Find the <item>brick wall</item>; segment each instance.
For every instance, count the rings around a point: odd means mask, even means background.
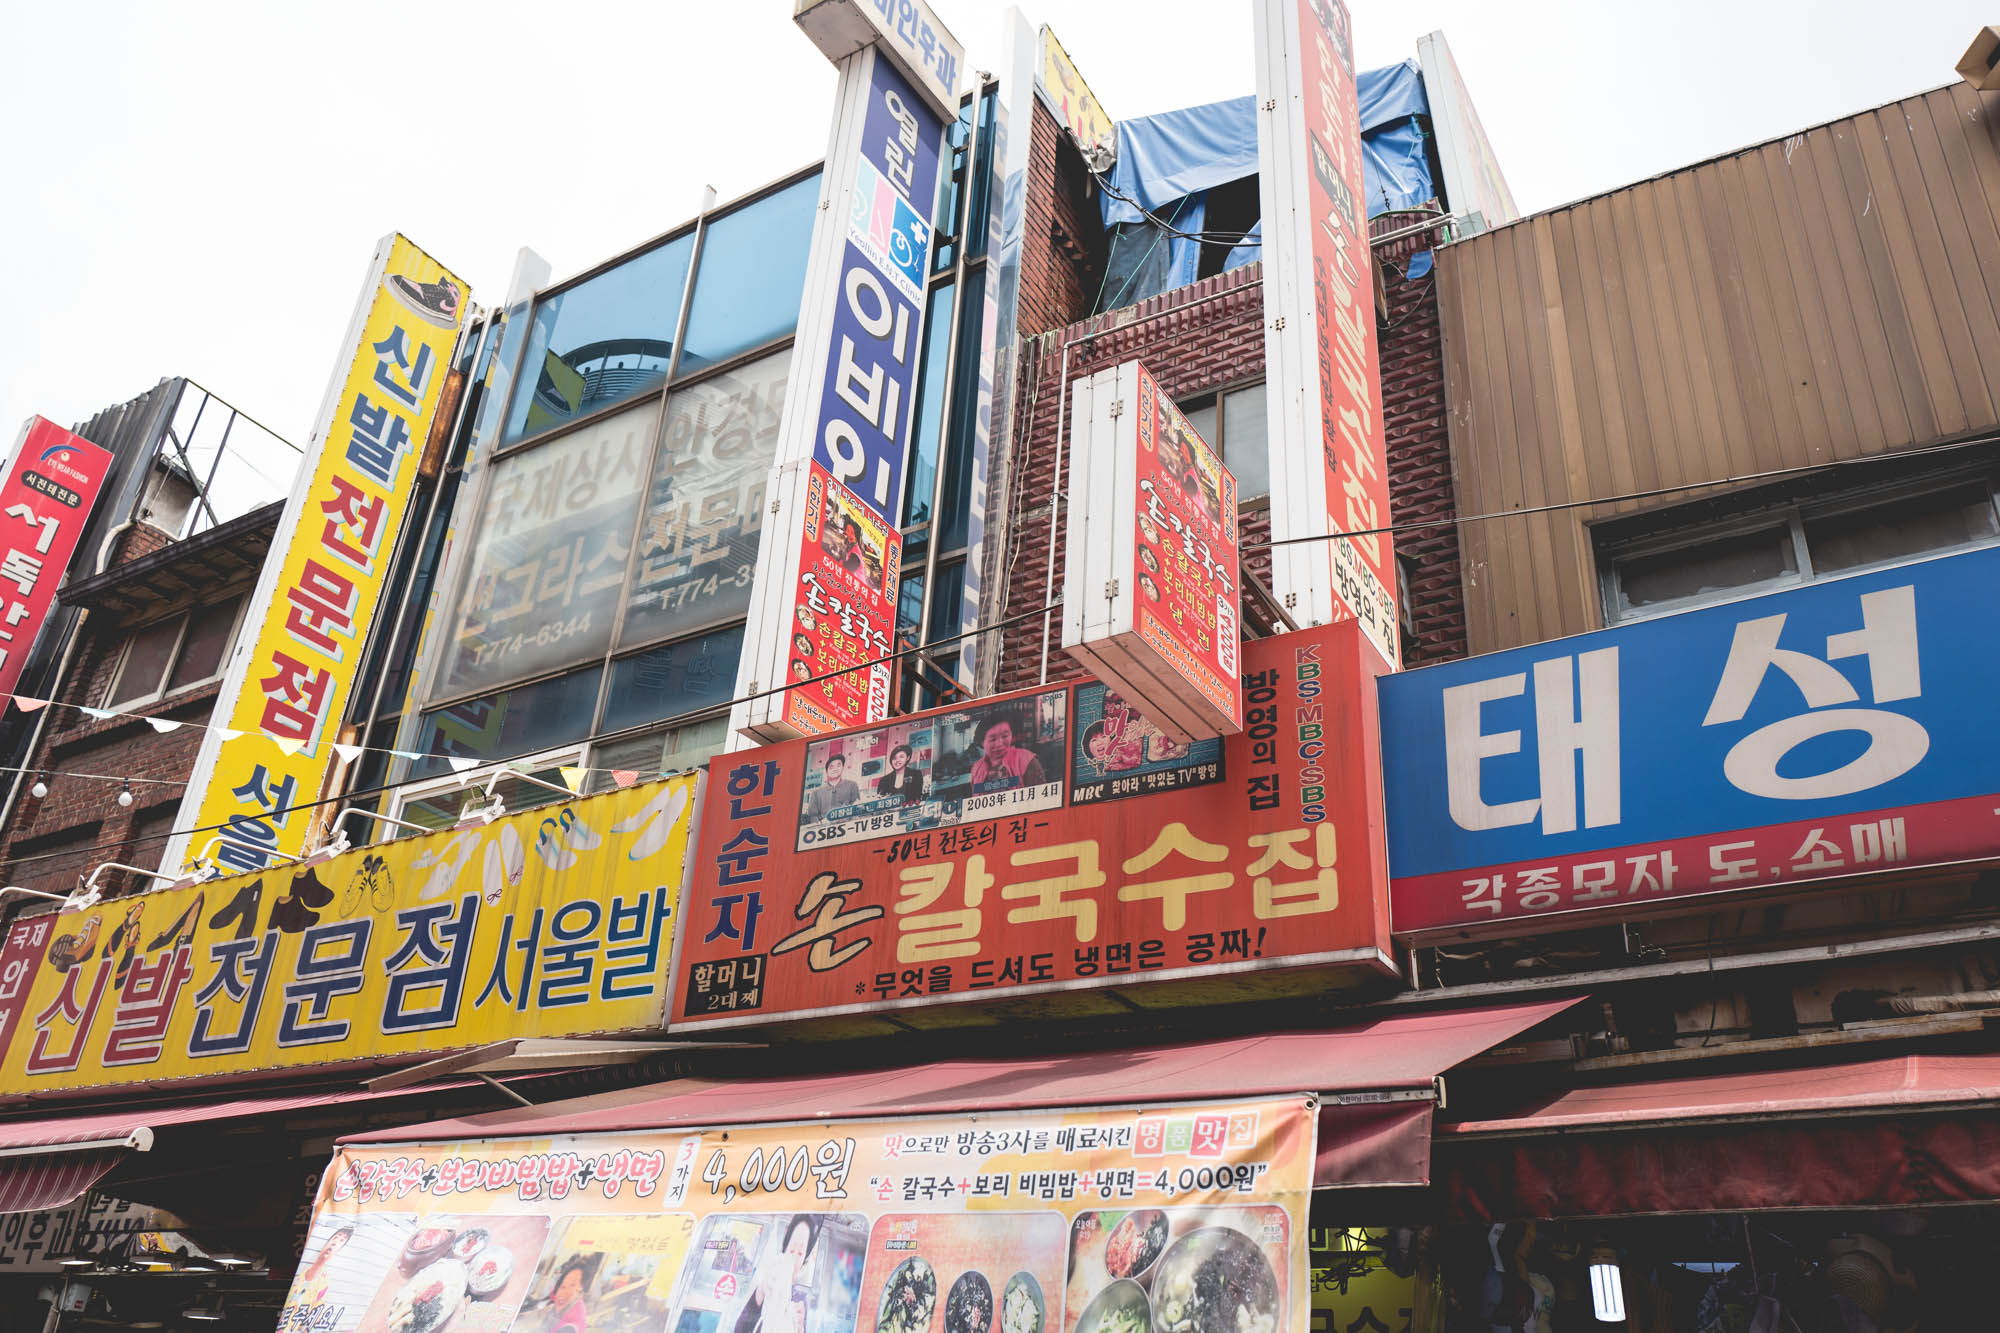
[[[1075,145],[1040,100],[1031,98],[1031,148],[1023,210],[1023,233],[1017,326],[1023,335],[1038,334],[1069,325],[1086,315],[1094,301],[1104,259],[1103,230],[1097,203],[1088,191],[1088,172]]]
[[[68,892],[99,863],[116,861],[151,867],[158,862],[164,842],[135,845],[126,840],[163,826],[178,807],[186,777],[192,771],[203,733],[193,725],[162,734],[137,715],[98,720],[69,708],[51,708],[29,766],[47,773],[48,796],[34,799],[26,783],[0,835],[0,862],[7,883],[54,892]],[[97,627],[85,622],[85,638],[55,698],[64,704],[98,706],[109,689],[128,629],[100,620]],[[196,723],[208,720],[217,696],[217,683],[188,688],[144,709],[146,715]],[[134,800],[129,808],[116,804],[122,782],[64,775],[93,773],[130,781]],[[111,893],[136,891],[142,882],[114,871],[103,882]]]
[[[1053,563],[1048,556],[1053,494],[1068,484],[1068,451],[1057,468],[1057,425],[1065,392],[1063,344],[1070,344],[1066,383],[1134,357],[1141,359],[1171,397],[1182,400],[1261,380],[1264,374],[1261,267],[1255,264],[1053,332],[1024,346],[1020,436],[1016,441],[1012,515],[1001,580],[1006,590],[1005,619],[1041,609],[1052,581],[1059,589],[1064,567],[1061,532],[1057,533]],[[1385,276],[1389,317],[1380,332],[1384,407],[1393,521],[1399,523],[1446,519],[1455,514],[1436,301],[1430,277],[1407,283],[1401,276],[1401,253]],[[1406,646],[1405,661],[1412,664],[1463,656],[1467,648],[1456,528],[1446,525],[1398,535],[1397,549],[1415,562],[1411,604],[1417,630]],[[1036,617],[1006,630],[997,687],[1002,690],[1032,687],[1042,678],[1043,623]],[[1268,583],[1269,552],[1254,549],[1270,539],[1267,513],[1246,512],[1241,530],[1245,569]],[[1060,623],[1049,628],[1048,680],[1058,681],[1082,674],[1060,650]]]

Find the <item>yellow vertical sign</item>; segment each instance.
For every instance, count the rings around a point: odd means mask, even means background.
[[[311,816],[294,808],[315,800],[329,771],[332,742],[348,704],[414,487],[416,469],[444,391],[469,292],[463,282],[398,233],[381,243],[356,312],[348,361],[335,377],[309,454],[282,518],[181,810],[164,863],[175,870],[213,841],[215,858],[229,871],[254,871],[301,849]]]

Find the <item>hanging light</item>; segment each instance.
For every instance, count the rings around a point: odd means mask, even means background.
[[[38,800],[46,797],[49,790],[45,774],[38,774],[36,781],[31,785],[30,792],[32,797]]]
[[[1589,1272],[1594,1317],[1601,1323],[1622,1323],[1627,1319],[1622,1286],[1622,1274],[1618,1263],[1616,1250],[1608,1246],[1593,1246],[1589,1262]]]
[[[134,797],[127,780],[117,798],[117,804],[122,808],[130,808],[134,802]]]

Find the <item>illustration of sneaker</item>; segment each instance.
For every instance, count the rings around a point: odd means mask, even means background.
[[[421,284],[401,275],[392,275],[385,279],[385,285],[404,305],[429,322],[444,328],[455,328],[459,320],[461,295],[457,285],[448,278],[441,278],[435,283]]]

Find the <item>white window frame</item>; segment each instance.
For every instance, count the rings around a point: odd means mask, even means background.
[[[1790,588],[2000,545],[2000,531],[1994,537],[1863,564],[1822,574],[1814,566],[1805,530],[1807,524],[1881,509],[1976,484],[1984,484],[2000,530],[2000,487],[1990,467],[1935,474],[1859,493],[1775,505],[1690,531],[1601,546],[1598,562],[1601,605],[1606,626],[1629,624],[1703,607],[1731,603]],[[1627,603],[1618,568],[1625,562],[1684,550],[1693,551],[1739,536],[1774,528],[1786,528],[1791,542],[1796,570],[1784,576],[1708,594],[1694,594],[1637,608]]]
[[[179,664],[194,615],[210,607],[196,607],[137,627],[126,634],[119,648],[119,661],[104,692],[102,707],[121,715],[156,705],[167,698],[209,685],[226,675],[251,597],[248,590],[238,595],[238,603],[216,671],[208,676],[168,689],[168,683]],[[108,701],[118,693],[128,666],[133,640],[144,632],[173,619],[179,620],[179,629],[154,692],[113,705]]]
[[[407,818],[405,811],[410,804],[455,791],[462,791],[468,795],[496,778],[520,777],[517,768],[524,767],[533,770],[582,764],[586,747],[579,743],[485,764],[462,773],[453,772],[399,787],[394,791],[386,814],[397,819]],[[419,836],[413,831],[384,825],[392,836],[377,841],[392,841],[408,836]]]

